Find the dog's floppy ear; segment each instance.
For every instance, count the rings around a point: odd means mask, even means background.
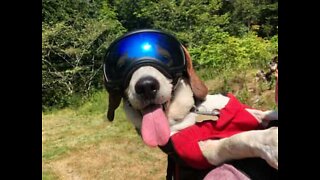
[[[208,89],[206,85],[204,83],[196,74],[193,68],[192,61],[189,53],[185,47],[183,47],[183,49],[185,53],[187,64],[187,72],[189,76],[189,79],[192,91],[193,91],[194,95],[197,99],[204,100],[205,100],[205,98],[208,93]]]
[[[119,107],[121,101],[121,97],[122,97],[119,91],[111,90],[107,88],[106,84],[107,82],[106,83],[106,79],[104,76],[103,81],[104,79],[104,83],[109,95],[109,101],[108,105],[107,118],[109,121],[113,121],[114,119],[115,110]]]
[[[121,96],[118,92],[114,91],[109,91],[109,101],[108,108],[107,117],[109,121],[113,121],[114,117],[115,111],[119,106],[121,101]]]

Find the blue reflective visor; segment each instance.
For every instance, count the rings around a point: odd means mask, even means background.
[[[128,81],[129,81],[134,70],[142,66],[149,65],[156,68],[169,78],[175,78],[182,75],[186,69],[186,64],[184,52],[181,43],[173,36],[164,32],[155,30],[141,30],[128,33],[114,41],[109,47],[106,53],[104,61],[104,72],[106,87],[110,89],[121,89],[127,86]]]

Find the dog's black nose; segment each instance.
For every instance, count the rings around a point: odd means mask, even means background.
[[[138,80],[138,81],[135,86],[135,89],[136,93],[143,97],[148,99],[152,99],[155,98],[156,94],[160,87],[159,82],[154,78],[150,76],[146,76]]]

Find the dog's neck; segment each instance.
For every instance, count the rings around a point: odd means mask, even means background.
[[[187,79],[181,79],[178,83],[177,87],[174,93],[173,98],[171,102],[167,111],[167,116],[170,124],[171,134],[172,135],[177,132],[196,123],[196,116],[202,112],[213,112],[217,109],[219,110],[223,108],[228,103],[229,99],[228,97],[221,94],[207,95],[206,100],[202,101],[195,99],[190,85]],[[196,108],[199,113],[192,110]]]
[[[190,110],[194,107],[195,103],[195,101],[191,87],[187,79],[185,78],[181,78],[178,82],[175,89],[172,100],[171,101],[168,109],[167,110],[167,115],[169,122],[171,131],[171,135],[184,128],[194,124],[194,115],[190,114]]]
[[[170,125],[172,125],[181,120],[189,113],[191,108],[194,106],[195,102],[191,88],[187,80],[183,78],[177,83],[173,96],[173,97],[167,110],[167,117],[168,115]]]

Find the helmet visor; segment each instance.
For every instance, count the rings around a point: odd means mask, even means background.
[[[122,85],[126,78],[129,78],[131,70],[136,67],[139,67],[145,64],[152,65],[161,69],[171,76],[175,76],[176,73],[181,73],[185,68],[185,64],[186,64],[182,47],[179,41],[173,36],[160,31],[152,30],[140,30],[127,34],[113,42],[108,49],[105,57],[104,66],[104,72],[105,78],[107,85],[112,86],[117,86]]]

